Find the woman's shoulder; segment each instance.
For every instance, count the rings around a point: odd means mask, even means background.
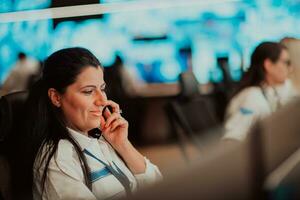
[[[65,139],[61,139],[58,144],[57,148],[57,152],[56,153],[57,157],[64,159],[67,157],[70,158],[75,150],[75,148],[71,142]]]
[[[73,144],[69,141],[65,139],[61,139],[58,144],[57,149],[54,156],[53,164],[57,166],[59,170],[60,170],[65,174],[69,176],[78,180],[82,179],[81,167],[78,154],[77,153]]]
[[[80,165],[79,158],[77,154],[73,145],[68,140],[62,139],[58,142],[56,150],[52,148],[56,148],[51,145],[47,144],[43,145],[43,146],[40,150],[39,156],[36,159],[34,165],[34,169],[40,172],[43,171],[44,168],[48,159],[49,158],[50,159],[49,162],[48,168],[49,170],[60,171],[64,173],[77,179],[80,179],[80,177],[76,171],[80,171]],[[54,150],[55,152],[51,157],[52,158],[47,157],[51,155],[51,151],[53,151]]]
[[[256,86],[252,86],[244,89],[234,96],[231,101],[229,106],[229,110],[233,110],[240,109],[240,107],[242,107],[254,109],[260,109],[265,107],[264,104],[265,104],[263,94],[260,87]]]
[[[252,87],[248,87],[240,91],[236,96],[236,97],[253,98],[260,97],[262,96],[262,92],[261,87],[255,86],[250,86]]]
[[[78,154],[74,146],[71,142],[66,139],[61,139],[58,144],[56,152],[54,158],[55,156],[55,160],[58,164],[65,163],[69,164],[74,163],[80,163]]]
[[[74,146],[69,141],[65,139],[61,139],[58,143],[53,157],[52,156],[52,160],[55,159],[55,160],[59,159],[60,160],[71,159],[73,154],[75,150]],[[40,154],[42,158],[43,156],[43,155],[47,154],[55,148],[53,145],[48,144],[44,144],[42,148],[40,150]]]

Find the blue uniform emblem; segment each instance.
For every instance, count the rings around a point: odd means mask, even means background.
[[[105,167],[106,168],[100,169],[102,170],[95,171],[90,173],[91,177],[91,181],[94,182],[111,174],[109,170]]]
[[[242,107],[241,106],[240,111],[243,115],[249,115],[253,114],[253,111],[252,110],[247,108]]]

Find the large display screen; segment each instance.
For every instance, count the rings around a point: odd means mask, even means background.
[[[80,20],[66,19],[55,21],[53,19],[4,23],[0,23],[0,81],[3,81],[16,61],[18,52],[24,52],[30,56],[42,61],[46,56],[59,49],[72,46],[80,46],[88,48],[97,55],[104,66],[109,67],[113,64],[117,55],[122,59],[125,68],[135,72],[137,79],[150,83],[171,83],[177,81],[179,73],[191,68],[200,83],[219,82],[223,79],[218,60],[227,60],[232,78],[237,81],[240,79],[242,71],[248,67],[250,55],[256,45],[260,42],[265,40],[278,41],[284,37],[299,37],[300,7],[300,1],[294,0],[237,0],[187,6],[175,6],[167,8],[144,9],[119,12],[109,12],[98,18]],[[0,13],[16,11],[48,8],[53,6],[53,2],[46,0],[9,0],[0,2]],[[123,1],[101,0],[103,4],[119,2],[132,3],[139,1]],[[176,0],[172,3],[176,5]]]

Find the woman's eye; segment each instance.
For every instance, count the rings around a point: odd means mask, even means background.
[[[92,93],[94,91],[90,90],[86,90],[88,91],[83,91],[84,94],[88,95]]]

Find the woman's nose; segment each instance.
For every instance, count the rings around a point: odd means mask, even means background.
[[[95,102],[97,106],[104,105],[106,103],[107,99],[105,92],[99,91],[96,96]]]

